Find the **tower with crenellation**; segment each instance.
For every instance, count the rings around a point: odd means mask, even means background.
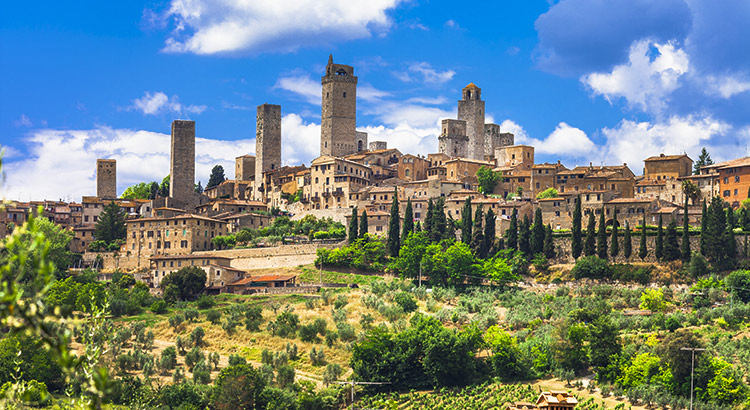
[[[325,75],[321,78],[322,92],[322,107],[321,128],[320,155],[328,155],[336,157],[342,157],[359,151],[367,146],[366,136],[363,142],[363,147],[358,147],[358,142],[356,130],[356,95],[358,78],[354,74],[354,67],[346,65],[335,64],[330,54]]]

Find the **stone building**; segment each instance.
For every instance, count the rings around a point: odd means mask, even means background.
[[[252,180],[255,176],[255,167],[256,157],[253,155],[244,155],[235,158],[235,180],[240,181],[247,181]]]
[[[390,220],[390,212],[367,208],[368,224],[368,233],[373,235],[385,237],[387,236]],[[348,227],[351,222],[351,214],[346,214],[346,226]],[[403,215],[400,215],[400,227],[403,227]],[[364,209],[359,209],[358,218],[361,218],[361,214]],[[358,219],[359,223],[362,222]]]
[[[461,181],[467,184],[476,185],[477,181],[476,172],[483,166],[491,169],[494,167],[494,163],[466,158],[455,158],[445,162],[444,164],[447,174],[447,179],[454,181]]]
[[[211,200],[221,198],[233,198],[235,191],[235,180],[226,180],[212,187],[205,189],[203,193]]]
[[[495,149],[499,147],[511,146],[514,145],[514,134],[510,133],[504,133],[500,132],[500,125],[492,123],[488,123],[484,125],[485,138],[484,136],[484,153],[483,160],[488,160],[495,155]]]
[[[269,210],[265,202],[257,201],[237,200],[229,198],[224,198],[222,199],[218,199],[209,203],[201,204],[195,208],[196,213],[203,216],[212,217],[219,214],[228,213],[263,212]]]
[[[238,232],[244,228],[252,229],[256,230],[264,227],[268,227],[271,223],[272,217],[268,215],[249,212],[241,213],[232,213],[228,212],[222,215],[216,215],[215,218],[227,223],[227,228],[230,233],[234,233]]]
[[[367,151],[368,149],[368,134],[365,132],[359,131],[355,131],[355,138],[356,152],[360,152]]]
[[[692,174],[693,162],[687,155],[667,155],[663,154],[650,157],[644,160],[644,180],[653,180],[676,179],[680,177],[688,176]]]
[[[407,181],[414,181],[427,179],[427,170],[430,165],[430,161],[423,157],[408,154],[401,157],[398,164],[398,178]]]
[[[356,95],[358,78],[354,74],[354,68],[348,65],[334,64],[331,54],[328,61],[325,75],[321,78],[322,92],[322,108],[320,152],[321,156],[328,156],[341,157],[363,150],[358,148],[356,129]]]
[[[197,203],[197,196],[195,193],[195,122],[184,120],[173,120],[171,130],[170,171],[170,192],[169,197],[179,205],[185,209],[189,209]]]
[[[512,146],[495,147],[494,152],[494,158],[498,167],[518,168],[519,167],[529,171],[534,164],[534,147],[526,145],[510,145]]]
[[[201,250],[209,250],[213,248],[211,241],[214,237],[227,234],[227,224],[219,220],[191,214],[185,214],[172,217],[157,217],[126,220],[127,235],[125,249],[131,257],[140,259],[156,255],[166,255],[187,254]]]
[[[218,287],[222,287],[228,284],[236,281],[244,277],[245,273],[244,271],[230,267],[231,258],[226,257],[202,254],[194,254],[192,255],[160,255],[149,258],[150,262],[151,276],[144,278],[150,287],[159,287],[162,279],[170,273],[177,271],[185,267],[196,266],[205,271],[207,275],[207,280],[205,285],[207,288]]]
[[[96,197],[84,196],[82,199],[82,218],[81,225],[86,226],[91,226],[95,225],[105,206],[112,202],[116,202],[119,207],[125,212],[128,218],[133,218],[137,216],[142,204],[148,202],[147,200],[129,199],[111,199],[107,200]]]
[[[439,152],[455,158],[458,157],[468,158],[468,149],[470,142],[469,138],[467,135],[467,125],[465,121],[461,120],[447,119],[443,119],[441,123],[442,132],[438,138]]]
[[[110,199],[117,198],[116,173],[116,160],[112,159],[97,159],[97,170],[96,174],[97,188],[97,197]]]
[[[256,140],[255,180],[254,200],[263,201],[267,198],[265,183],[264,174],[268,172],[272,172],[281,166],[281,109],[280,105],[263,104],[257,107],[256,130]]]
[[[557,173],[556,180],[556,187],[560,193],[577,193],[587,191],[614,191],[619,197],[626,198],[630,198],[634,197],[635,185],[635,176],[626,164],[614,166],[594,166],[591,164],[588,166],[582,166],[576,167],[570,170],[564,170]]]
[[[474,84],[471,83],[462,89],[462,99],[458,101],[457,119],[465,122],[466,126],[466,135],[468,138],[466,157],[471,159],[484,160],[485,143],[484,145],[485,135],[484,123],[485,119],[485,103],[481,98],[481,89]]]
[[[94,236],[95,226],[79,226],[73,228],[73,233],[74,235],[70,243],[70,248],[71,252],[78,253],[82,253],[86,252],[91,242],[95,240]]]
[[[383,141],[373,141],[369,143],[369,149],[370,151],[383,150],[387,149],[387,142]]]
[[[304,195],[310,209],[348,208],[349,193],[369,185],[373,176],[372,167],[346,159],[329,156],[322,156],[312,161],[310,175],[310,188]]]
[[[748,198],[748,191],[750,188],[750,156],[740,158],[707,166],[701,169],[701,174],[713,175],[713,195],[719,195],[734,208],[739,207],[742,201]]]
[[[576,406],[578,402],[573,394],[565,391],[543,391],[540,395],[536,402],[536,405],[539,410],[573,410]]]
[[[531,170],[531,197],[534,198],[540,193],[550,188],[555,188],[556,177],[557,173],[568,169],[559,162],[555,163],[545,163],[532,165]]]

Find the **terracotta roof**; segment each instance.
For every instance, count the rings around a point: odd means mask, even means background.
[[[230,271],[240,272],[244,272],[244,270],[233,268],[226,266],[215,264],[211,264],[211,263],[207,265],[210,266],[212,266],[216,268],[224,269]]]
[[[644,162],[659,161],[666,161],[677,160],[682,158],[686,158],[690,159],[687,155],[683,154],[677,155],[667,155],[661,154],[659,155],[650,157],[644,160]]]
[[[711,168],[720,169],[738,167],[746,166],[750,166],[750,156],[740,158],[731,160],[719,163],[704,167],[705,168]]]
[[[149,221],[175,220],[188,219],[198,219],[213,222],[223,223],[222,221],[212,218],[202,216],[193,214],[184,214],[171,217],[160,217],[138,218],[126,220],[126,223],[133,223]]]
[[[295,275],[262,275],[264,276],[246,277],[235,282],[228,284],[228,286],[235,286],[246,285],[252,283],[258,282],[281,281],[285,281],[298,277]]]
[[[158,255],[152,256],[148,259],[155,260],[183,259],[232,259],[224,256],[211,255],[203,254],[184,254],[182,255]]]
[[[574,405],[578,403],[577,399],[570,393],[563,391],[556,391],[545,391],[541,392],[540,396],[537,401],[537,406],[542,400],[550,404],[570,404]]]
[[[645,186],[662,185],[666,185],[666,180],[643,180],[636,183],[636,186]]]
[[[544,198],[538,199],[539,202],[558,201],[563,201],[566,199],[561,197],[556,197],[554,198]]]
[[[469,88],[474,89],[479,89],[478,85],[477,87],[473,82],[471,82],[464,88],[467,89]]]
[[[662,207],[655,211],[655,213],[665,213],[670,214],[677,210],[678,210],[682,209],[678,207]]]

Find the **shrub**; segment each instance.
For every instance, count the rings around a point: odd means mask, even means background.
[[[198,347],[194,347],[186,354],[185,359],[185,364],[192,373],[196,364],[203,362],[205,362],[205,355]]]
[[[337,325],[338,335],[342,341],[351,341],[355,339],[355,331],[353,327],[349,324],[345,322],[338,322]]]
[[[210,371],[205,363],[201,361],[194,366],[193,371],[193,379],[194,383],[207,385],[211,382]]]
[[[159,363],[159,366],[163,373],[166,373],[167,370],[171,370],[175,368],[177,364],[177,355],[176,350],[174,346],[169,346],[162,351],[161,355],[161,359]]]
[[[325,355],[322,348],[318,350],[317,350],[313,347],[309,353],[309,357],[311,361],[314,366],[317,366],[325,364]]]
[[[334,309],[341,309],[348,303],[347,296],[342,294],[337,297],[334,303]]]
[[[300,340],[307,342],[319,342],[318,333],[316,328],[314,324],[306,324],[308,325],[303,325],[299,327],[299,332],[298,330]]]
[[[334,347],[333,346],[338,338],[338,334],[335,332],[328,332],[325,336],[325,342],[326,346],[330,347]]]
[[[150,309],[153,313],[158,314],[162,314],[166,312],[167,310],[167,304],[163,299],[159,299],[151,305]]]
[[[207,309],[213,307],[216,303],[213,296],[206,295],[202,295],[197,301],[197,305],[199,309]]]
[[[288,365],[282,365],[277,368],[277,375],[276,380],[278,385],[282,388],[287,388],[294,383],[295,372],[294,368]]]
[[[327,364],[323,377],[324,384],[328,385],[335,382],[339,379],[343,373],[341,366],[337,364]]]
[[[571,272],[576,279],[587,278],[598,279],[609,278],[611,275],[611,271],[607,261],[594,255],[579,258]]]
[[[220,312],[216,310],[210,310],[206,312],[206,320],[207,320],[214,325],[216,325],[220,323],[221,319],[221,312]]]
[[[186,309],[184,312],[185,319],[188,321],[193,322],[198,319],[199,315],[198,311],[194,309]]]
[[[247,362],[245,358],[237,354],[231,354],[228,359],[228,364],[229,366],[233,366],[243,364],[241,365],[247,364]]]
[[[642,284],[648,284],[651,280],[651,274],[653,270],[653,266],[651,265],[644,267],[639,267],[629,264],[614,264],[610,266],[610,271],[612,279],[613,279],[625,282],[636,282]]]
[[[169,316],[168,323],[174,330],[182,324],[184,320],[184,316],[180,314],[176,314],[170,317]]]
[[[245,325],[247,330],[252,331],[259,331],[263,320],[262,315],[262,308],[259,306],[251,306],[246,310],[245,314],[246,318]]]
[[[203,327],[197,326],[193,331],[190,336],[191,342],[197,347],[201,346],[203,343],[203,338],[205,334],[205,331],[201,328]]]
[[[394,299],[395,303],[399,305],[403,310],[404,312],[408,313],[417,310],[417,304],[415,299],[409,294],[405,292],[400,292],[395,295]]]
[[[275,321],[268,324],[268,328],[272,333],[273,335],[277,335],[283,337],[287,337],[295,335],[299,326],[299,319],[298,315],[288,312],[283,312],[278,315]]]

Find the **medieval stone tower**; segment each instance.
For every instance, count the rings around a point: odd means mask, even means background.
[[[265,186],[262,173],[277,170],[281,165],[281,105],[263,104],[257,107],[256,132],[255,184],[254,195],[256,200],[262,200],[265,195]]]
[[[442,131],[439,137],[439,152],[443,153],[452,157],[467,157],[467,150],[471,140],[466,136],[467,124],[464,120],[442,119],[441,126]]]
[[[321,78],[322,90],[322,108],[320,154],[341,157],[358,151],[356,132],[356,92],[358,79],[354,74],[353,67],[334,63],[331,54],[326,67],[326,74]],[[363,149],[368,145],[365,139]]]
[[[255,175],[255,155],[244,155],[242,156],[236,157],[235,164],[235,181],[248,181],[253,179]]]
[[[484,128],[485,114],[485,103],[481,98],[481,89],[471,82],[462,91],[462,99],[458,101],[458,119],[466,122],[466,135],[469,139],[466,155],[468,158],[482,160],[484,159],[484,148],[485,132]]]
[[[500,125],[492,123],[488,123],[484,125],[484,159],[487,159],[494,156],[495,148],[510,146],[514,145],[514,134],[510,133],[504,133],[500,132]]]
[[[97,197],[102,198],[117,198],[116,181],[116,160],[112,159],[97,159],[97,170],[96,174],[97,186]]]
[[[186,206],[193,204],[195,197],[195,121],[179,120],[174,120],[172,124],[171,131],[170,172],[170,193],[169,197]]]

